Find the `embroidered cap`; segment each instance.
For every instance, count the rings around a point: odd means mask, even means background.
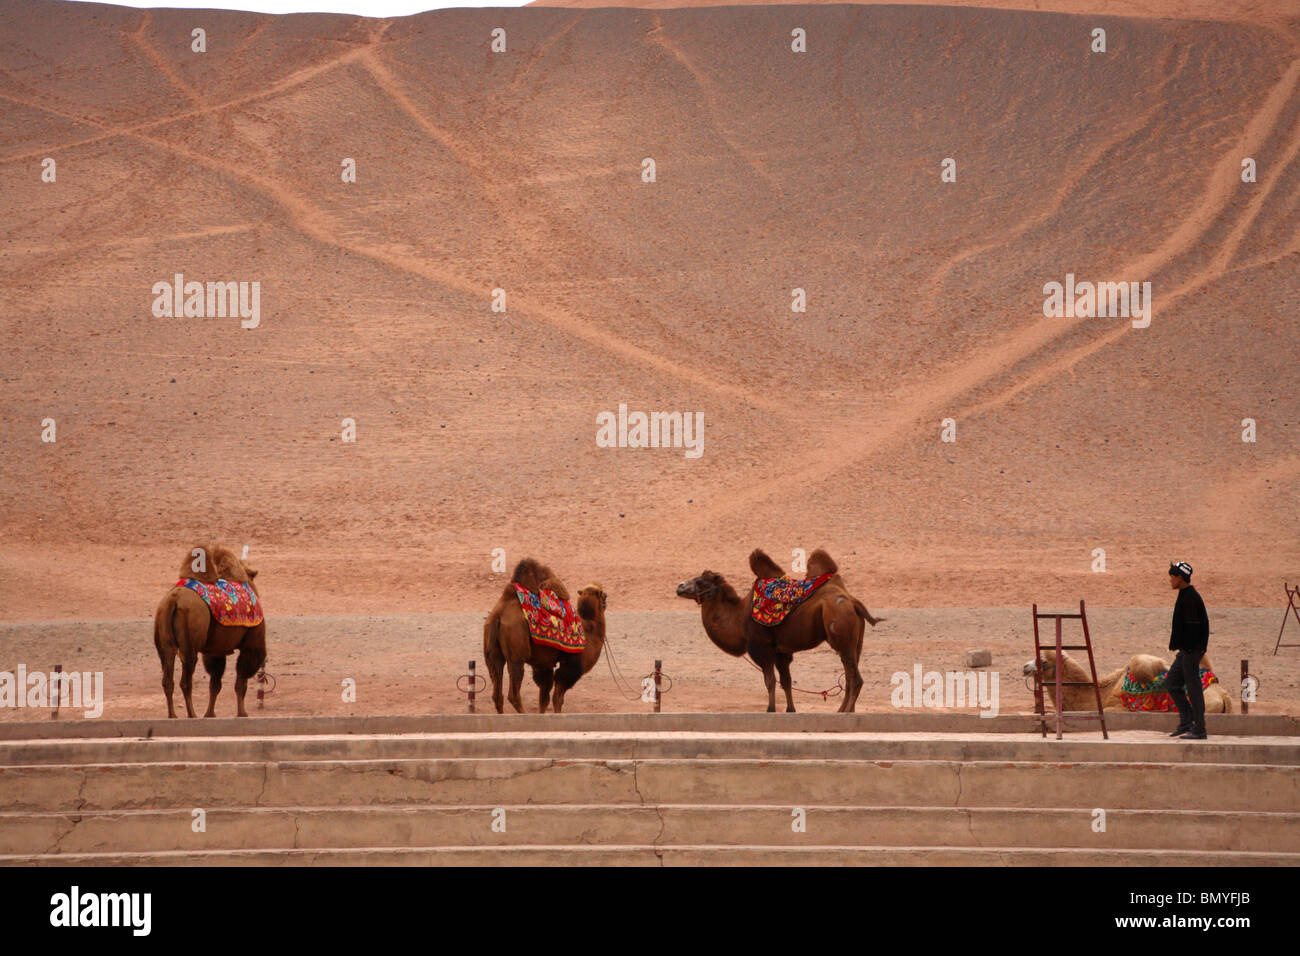
[[[1193,571],[1191,565],[1186,562],[1171,563],[1168,574],[1182,577],[1185,581],[1189,581]]]

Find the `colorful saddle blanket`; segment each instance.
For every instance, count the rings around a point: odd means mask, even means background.
[[[779,625],[789,613],[834,575],[827,573],[814,579],[802,580],[782,578],[756,579],[753,590],[751,613],[753,620],[765,626]]]
[[[532,641],[570,653],[580,653],[586,648],[586,641],[579,616],[571,603],[561,599],[551,590],[531,592],[517,584],[513,584],[528,626]]]
[[[215,622],[222,625],[250,627],[263,623],[264,617],[258,597],[249,584],[220,579],[214,584],[208,584],[192,578],[184,578],[177,581],[175,586],[189,588],[198,594],[208,606]]]
[[[1140,683],[1132,679],[1131,673],[1126,671],[1119,694],[1121,702],[1125,709],[1131,711],[1170,712],[1176,710],[1176,705],[1167,691],[1167,671],[1162,671],[1153,681]],[[1211,670],[1202,669],[1200,673],[1202,688],[1207,688],[1218,680]]]

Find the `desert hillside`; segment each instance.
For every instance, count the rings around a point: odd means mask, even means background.
[[[935,6],[995,9],[1041,13],[1192,20],[1227,21],[1270,25],[1287,32],[1294,29],[1300,16],[1300,0],[913,0],[908,6]],[[862,5],[897,5],[898,0],[733,0],[531,0],[529,6],[584,8],[632,8],[665,9],[695,7],[828,4],[832,2]]]
[[[1211,606],[1271,607],[1300,575],[1300,93],[1296,4],[1102,1],[1071,13],[947,6],[807,5],[676,9],[464,9],[394,20],[133,9],[42,0],[5,0],[0,26],[0,619],[146,618],[192,540],[213,535],[250,548],[270,610],[284,615],[485,611],[503,584],[491,555],[544,557],[574,586],[599,579],[616,609],[679,609],[672,587],[707,566],[742,579],[748,550],[828,547],[871,607],[1027,607],[1030,602],[1164,607],[1168,560],[1189,559]],[[1152,283],[1152,321],[1044,315],[1044,284],[1077,280]],[[257,328],[232,317],[157,317],[155,286],[175,278],[261,284]],[[702,449],[598,447],[598,415],[628,411],[703,413]],[[807,53],[791,52],[791,27],[807,31]],[[1106,29],[1107,52],[1089,52],[1094,28]],[[506,52],[490,51],[494,28],[505,29]],[[193,29],[206,30],[206,52],[191,51]]]

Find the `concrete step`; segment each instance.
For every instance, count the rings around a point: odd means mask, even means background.
[[[348,866],[590,866],[594,865],[663,866],[922,866],[1105,866],[1128,867],[1171,866],[1213,867],[1230,866],[1300,866],[1300,854],[1216,851],[1095,849],[1030,849],[1015,847],[845,847],[819,846],[781,847],[657,846],[643,845],[577,847],[573,846],[307,849],[295,850],[187,851],[152,853],[55,854],[32,857],[0,856],[0,865],[109,866]]]
[[[49,720],[44,711],[32,711],[32,720],[0,720],[0,739],[237,736],[383,734],[388,735],[501,732],[593,732],[841,733],[920,733],[943,734],[1037,733],[1037,726],[1028,715],[1005,713],[990,719],[971,713],[908,710],[873,713],[737,713],[505,714],[457,714],[312,717],[278,717],[108,720],[67,719]],[[1300,717],[1283,714],[1207,714],[1207,727],[1211,737],[1243,735],[1300,738]],[[1177,720],[1169,714],[1107,712],[1107,727],[1113,731],[1169,732]],[[1101,739],[1095,721],[1077,725],[1070,738]]]
[[[529,758],[468,758],[458,759],[262,761],[0,766],[0,811],[102,810],[159,808],[427,804],[503,805],[532,803],[563,804],[590,803],[893,806],[1028,807],[1099,807],[1107,809],[1184,809],[1192,802],[1203,809],[1292,812],[1300,808],[1300,771],[1290,766],[1234,764],[981,761],[940,760],[706,759],[597,760]]]
[[[792,830],[792,808],[759,806],[604,805],[292,807],[208,810],[203,833],[193,833],[191,810],[92,811],[77,813],[0,814],[0,855],[229,851],[247,849],[397,848],[616,845],[698,846],[987,847],[1200,851],[1208,847],[1231,851],[1300,853],[1300,813],[1108,810],[1105,832],[1094,832],[1091,809],[1015,808],[948,808],[805,806],[804,833]]]
[[[824,733],[610,732],[573,732],[412,734],[408,735],[301,735],[0,741],[0,765],[285,761],[371,759],[550,757],[561,759],[813,758],[871,760],[1011,760],[1015,761],[1256,764],[1300,766],[1300,740],[1280,738],[1223,738],[1192,743],[1172,740],[1163,734],[1133,732],[1111,740],[1045,740],[1036,735],[990,734],[958,738],[919,734]]]

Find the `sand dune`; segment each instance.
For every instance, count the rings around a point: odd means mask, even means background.
[[[1212,606],[1272,606],[1300,570],[1300,349],[1295,348],[1300,302],[1300,52],[1295,4],[1127,1],[949,6],[811,5],[798,11],[810,52],[789,52],[789,8],[450,10],[396,20],[130,9],[18,0],[0,10],[0,287],[3,291],[0,397],[0,616],[8,620],[146,617],[186,544],[208,533],[250,548],[273,613],[365,614],[486,610],[501,586],[490,554],[542,556],[573,583],[598,578],[618,609],[678,609],[672,585],[708,565],[740,579],[747,550],[828,547],[872,606],[1021,607],[1031,602],[1163,607],[1167,561],[1186,557]],[[152,287],[174,277],[261,282],[261,326],[245,330],[230,318],[154,318]],[[1152,282],[1153,320],[1044,318],[1042,286],[1069,273],[1084,279]],[[628,408],[705,413],[704,451],[597,448],[597,413]],[[1088,53],[1089,30],[1107,28],[1108,53]],[[508,31],[507,53],[487,49],[496,26]],[[1257,182],[1240,182],[1242,157],[1258,161]],[[207,30],[207,53],[190,52],[193,27]],[[957,182],[939,182],[944,157],[957,159]],[[790,311],[793,288],[807,290],[807,313]],[[939,442],[944,418],[957,421],[957,442]],[[342,159],[356,159],[357,182],[340,181]],[[656,160],[657,183],[640,181],[643,158]],[[341,442],[342,419],[356,420],[357,443]],[[57,442],[40,442],[43,419],[57,421]],[[1257,421],[1258,442],[1241,442],[1244,418]],[[44,158],[57,161],[57,182],[40,181]],[[490,310],[496,287],[507,290],[507,312]],[[1106,551],[1107,573],[1092,573],[1094,549]]]

